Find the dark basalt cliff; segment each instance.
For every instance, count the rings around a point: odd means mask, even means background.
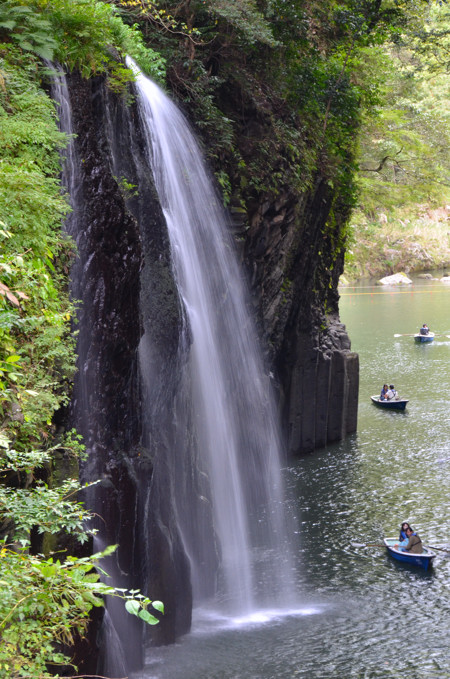
[[[280,412],[289,455],[303,454],[342,438],[356,430],[359,380],[359,362],[357,354],[352,352],[349,337],[339,319],[338,282],[344,266],[345,230],[351,207],[351,188],[345,184],[352,181],[352,150],[349,139],[356,134],[357,123],[355,119],[343,122],[344,134],[338,160],[332,158],[326,148],[324,126],[320,124],[310,131],[284,100],[279,99],[261,79],[229,56],[231,63],[225,55],[206,68],[224,81],[213,98],[217,109],[232,126],[233,150],[221,145],[204,122],[198,128],[207,156],[212,146],[211,163],[218,176],[225,170],[229,179],[230,212],[234,222],[234,233],[248,277],[264,350],[278,390]],[[198,106],[190,95],[190,72],[176,63],[169,74],[172,87],[183,100],[194,121]],[[302,131],[298,138],[300,146],[294,171],[290,157],[292,153],[278,129],[288,130],[297,124]],[[253,177],[254,171],[262,173],[261,179]],[[294,176],[301,165],[301,178]],[[270,175],[280,177],[275,183]]]
[[[74,423],[84,436],[90,455],[82,473],[86,480],[101,479],[89,504],[99,517],[98,526],[102,542],[121,545],[108,567],[118,586],[142,588],[165,603],[166,615],[152,633],[155,643],[170,643],[190,628],[192,599],[188,560],[181,544],[171,495],[173,486],[190,475],[180,468],[180,480],[166,478],[161,469],[158,484],[153,482],[155,460],[170,456],[180,443],[173,440],[171,421],[176,410],[177,386],[183,354],[180,336],[180,307],[172,275],[166,227],[151,178],[146,170],[139,120],[135,107],[108,93],[102,79],[86,81],[73,74],[69,82],[76,150],[79,158],[74,234],[78,243],[79,261],[74,268],[73,295],[80,300],[79,368],[72,411]],[[277,390],[288,452],[296,455],[340,439],[356,429],[358,362],[339,318],[337,284],[342,265],[342,252],[336,255],[335,241],[340,229],[339,219],[334,220],[334,233],[326,225],[337,200],[320,176],[304,197],[281,192],[275,201],[255,197],[243,222],[235,218],[233,226],[243,266],[247,269],[255,314]],[[135,628],[127,626],[128,655],[133,661],[127,672],[141,664],[143,630],[137,621]],[[142,385],[138,365],[138,347],[142,353],[148,347],[160,369]],[[98,670],[93,647],[80,659],[82,671]],[[141,406],[143,398],[148,402],[146,421],[142,421]],[[205,512],[205,526],[211,520]]]
[[[245,249],[245,262],[252,272],[252,288],[257,298],[264,328],[269,340],[274,369],[280,389],[280,406],[290,454],[304,453],[341,439],[347,434],[356,430],[359,370],[358,356],[350,351],[350,341],[343,325],[339,322],[337,286],[343,263],[343,252],[337,259],[333,249],[333,238],[325,233],[334,198],[323,179],[318,178],[311,192],[300,200],[295,200],[290,194],[280,195],[275,203],[258,205],[250,217],[250,227],[247,234]]]
[[[165,602],[166,613],[161,623],[153,629],[153,639],[159,643],[170,643],[190,628],[192,599],[188,562],[179,538],[170,496],[171,479],[162,480],[152,493],[152,507],[148,507],[148,496],[141,488],[152,488],[154,448],[158,448],[163,457],[171,451],[170,427],[171,409],[176,390],[176,358],[179,333],[179,303],[170,269],[168,245],[164,219],[143,157],[136,110],[108,93],[101,78],[87,81],[74,74],[68,79],[78,164],[75,181],[77,197],[71,230],[77,242],[79,258],[72,272],[72,295],[81,302],[79,311],[78,368],[72,406],[72,421],[84,438],[90,456],[82,469],[82,480],[100,479],[99,485],[92,489],[87,504],[97,517],[96,524],[99,534],[97,550],[107,544],[121,545],[115,555],[107,560],[106,567],[117,587],[138,588]],[[146,389],[146,395],[161,405],[151,410],[150,423],[143,424],[141,414],[144,387],[139,377],[138,348],[144,336],[158,355],[160,373]],[[128,651],[127,672],[142,666],[143,627],[136,619],[129,619],[120,636]],[[85,672],[97,672],[96,630],[81,649],[80,666]],[[139,186],[139,195],[126,195],[120,181],[122,177]],[[123,604],[119,602],[110,611],[117,629],[124,615]]]

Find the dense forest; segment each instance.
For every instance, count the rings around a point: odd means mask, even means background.
[[[378,84],[379,98],[373,109],[363,114],[363,122],[358,138],[358,201],[351,218],[345,275],[350,279],[363,275],[378,277],[399,271],[447,270],[450,257],[447,228],[449,216],[449,168],[448,163],[449,121],[448,107],[449,95],[447,50],[449,19],[448,8],[441,4],[429,4],[423,14],[423,19],[409,33],[393,43],[384,44],[371,51],[366,68],[376,68],[381,56],[384,66]]]
[[[56,108],[48,93],[54,63],[87,79],[103,77],[116,95],[128,99],[133,75],[123,62],[131,54],[143,71],[170,91],[194,124],[235,225],[235,239],[250,272],[249,248],[255,250],[254,229],[261,205],[291,204],[293,218],[319,183],[328,209],[311,284],[317,324],[327,328],[327,314],[337,311],[337,286],[349,242],[348,275],[372,272],[367,251],[374,239],[386,233],[381,213],[406,233],[418,216],[444,208],[448,197],[448,83],[443,79],[448,69],[449,16],[445,5],[409,0],[398,2],[375,0],[263,0],[188,0],[179,4],[144,0],[6,0],[0,3],[0,510],[2,544],[0,552],[0,676],[15,678],[76,674],[71,647],[84,634],[94,607],[102,607],[104,595],[123,599],[126,610],[152,625],[159,621],[150,611],[162,613],[164,605],[137,591],[115,590],[100,581],[98,564],[101,554],[91,555],[89,522],[77,476],[78,460],[86,453],[79,435],[65,426],[76,360],[76,300],[69,299],[68,276],[77,250],[62,226],[70,208],[60,182],[61,157],[68,142],[58,129]],[[294,273],[286,263],[281,294],[295,297]],[[278,323],[261,313],[261,328],[277,344]],[[397,234],[392,235],[379,267],[391,269]],[[445,264],[441,246],[437,254],[423,264]],[[442,220],[433,235],[440,244],[446,228]],[[134,190],[122,177],[121,191]]]

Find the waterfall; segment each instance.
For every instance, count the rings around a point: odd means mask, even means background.
[[[189,420],[193,429],[195,463],[209,491],[209,496],[200,499],[212,503],[215,549],[220,563],[217,583],[218,595],[232,611],[249,612],[260,603],[262,592],[269,587],[272,600],[283,591],[289,578],[281,565],[287,544],[280,465],[280,443],[269,375],[264,367],[249,310],[249,300],[225,214],[204,164],[201,152],[186,120],[179,110],[157,85],[141,74],[135,63],[128,58],[127,63],[135,72],[139,109],[146,140],[146,150],[169,233],[173,273],[182,302],[184,347],[188,346],[188,357],[184,370],[190,376],[179,387],[191,391],[184,397],[191,410]],[[208,580],[205,568],[202,522],[189,503],[175,498],[185,548],[190,558],[195,597],[202,598],[203,582]],[[145,376],[147,353],[141,351],[141,369]],[[182,459],[173,463],[183,465]]]
[[[71,271],[71,294],[78,304],[78,367],[71,410],[72,423],[83,436],[89,457],[80,470],[83,481],[101,480],[83,499],[97,518],[98,544],[120,545],[106,567],[117,587],[140,588],[147,596],[163,600],[167,609],[162,622],[151,631],[156,643],[170,643],[190,629],[192,605],[207,602],[224,614],[245,614],[262,607],[286,604],[291,596],[289,546],[292,531],[286,523],[281,475],[281,447],[269,373],[263,362],[251,316],[252,308],[228,222],[194,137],[183,115],[162,91],[137,71],[137,102],[129,108],[98,81],[87,82],[72,73],[69,90],[63,72],[53,79],[52,92],[57,101],[61,128],[72,136],[63,165],[63,179],[74,209],[65,227],[77,243],[78,255]],[[143,632],[121,607],[109,605],[104,624],[99,672],[120,675],[141,665]]]

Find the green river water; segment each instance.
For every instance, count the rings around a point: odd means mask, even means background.
[[[408,289],[381,288],[363,284],[341,290],[341,320],[346,324],[354,350],[360,355],[360,379],[358,431],[343,442],[290,462],[284,474],[290,496],[289,511],[296,516],[298,529],[292,605],[282,610],[263,610],[245,619],[228,619],[206,609],[195,610],[193,631],[172,647],[148,649],[146,668],[135,679],[364,679],[450,679],[450,606],[449,587],[450,565],[450,411],[450,290],[450,285],[416,279]],[[408,520],[427,543],[449,549],[449,553],[439,552],[432,569],[427,572],[392,561],[383,548],[355,546],[351,543],[378,542],[386,535],[397,535],[401,521]],[[405,413],[382,411],[371,403],[370,394],[378,394],[384,382],[394,383],[400,395],[410,399]],[[415,333],[424,322],[437,334],[434,343],[417,345],[411,336],[393,337],[399,333]]]

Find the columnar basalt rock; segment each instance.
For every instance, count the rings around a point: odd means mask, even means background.
[[[252,289],[260,314],[263,330],[268,338],[270,358],[278,383],[280,403],[289,454],[301,454],[342,439],[347,434],[356,431],[359,375],[358,357],[351,349],[350,341],[344,326],[339,322],[337,285],[342,268],[342,252],[335,253],[332,247],[333,239],[327,236],[327,227],[333,199],[324,182],[319,178],[309,195],[297,201],[287,192],[278,196],[276,202],[263,201],[254,208],[245,242],[245,261],[250,272]]]

